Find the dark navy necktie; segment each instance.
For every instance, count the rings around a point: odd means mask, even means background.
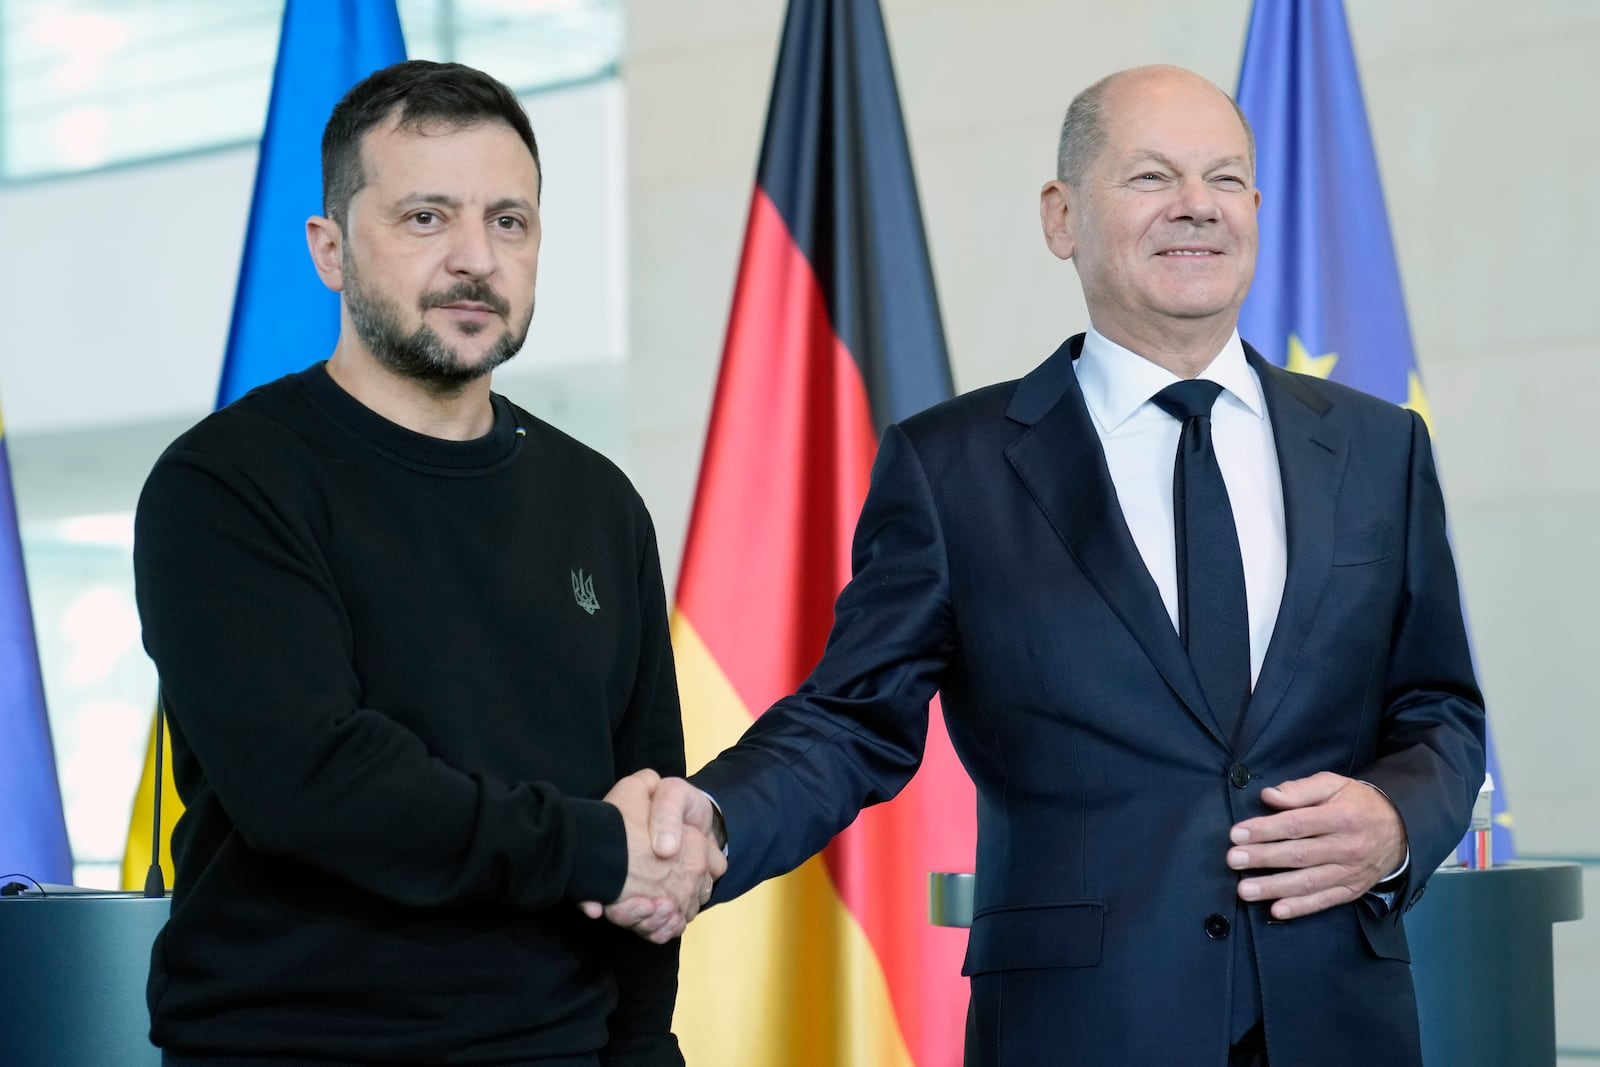
[[[1250,657],[1247,604],[1243,565],[1230,501],[1213,444],[1211,410],[1223,387],[1214,382],[1194,380],[1172,384],[1151,399],[1182,424],[1174,466],[1174,512],[1180,633],[1213,713],[1225,735],[1233,741],[1250,691]],[[1234,1041],[1260,1022],[1261,1006],[1252,946],[1253,936],[1244,908],[1236,900],[1230,1038]]]
[[[1246,591],[1242,558],[1228,493],[1213,445],[1211,410],[1223,386],[1211,381],[1192,380],[1175,383],[1154,396],[1153,402],[1182,423],[1174,467],[1173,481],[1179,629],[1207,701],[1223,732],[1232,737],[1250,693],[1250,653]]]

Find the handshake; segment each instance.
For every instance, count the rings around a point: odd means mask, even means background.
[[[681,778],[662,779],[655,771],[643,769],[618,781],[603,799],[621,811],[626,829],[629,871],[619,898],[608,906],[591,900],[579,906],[592,919],[603,917],[659,945],[677,937],[711,897],[715,880],[725,872],[728,863],[723,853],[726,838],[720,814],[706,795]]]

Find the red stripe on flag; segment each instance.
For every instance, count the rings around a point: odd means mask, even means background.
[[[832,622],[833,601],[849,577],[849,542],[865,495],[877,442],[859,368],[834,331],[813,268],[795,244],[775,207],[758,187],[753,202],[677,598],[678,604],[747,708],[762,709],[797,688],[819,658]],[[959,974],[966,933],[930,927],[925,907],[929,871],[969,869],[975,842],[975,796],[935,711],[922,770],[896,801],[869,810],[828,848],[825,860],[841,898],[862,927],[885,974],[902,1036],[918,1065],[959,1063],[968,989]]]
[[[783,220],[763,191],[755,191],[676,601],[748,707],[761,709],[797,688],[819,657],[832,621],[833,600],[849,576],[849,541],[866,489],[876,442],[860,372],[834,332],[811,265],[794,245]]]
[[[862,926],[879,959],[905,1042],[918,1065],[960,1064],[968,998],[968,985],[960,976],[968,939],[966,931],[931,926],[927,912],[929,872],[971,870],[976,842],[975,790],[951,747],[939,707],[934,703],[923,763],[914,779],[894,800],[865,810],[854,824],[836,838],[823,855],[843,901]]]

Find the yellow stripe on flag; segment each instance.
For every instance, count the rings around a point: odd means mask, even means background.
[[[905,1042],[899,1031],[884,973],[863,930],[840,898],[821,857],[815,857],[790,874],[774,879],[694,920],[684,937],[675,1028],[688,1064],[760,1064],[764,1067],[813,1067],[850,1064],[865,1067],[914,1067]],[[688,766],[697,768],[740,737],[752,717],[687,618],[675,611],[672,618],[672,638],[683,707]],[[906,907],[921,907],[922,901],[907,901]]]
[[[153,787],[155,771],[155,721],[153,716],[145,762],[134,802],[127,844],[121,868],[121,883],[124,890],[139,890],[144,888],[151,859],[151,837],[154,802]],[[177,793],[172,773],[171,753],[169,746],[164,753],[162,777],[161,836],[160,859],[166,887],[170,890],[173,884],[173,865],[170,848],[172,830],[184,809]]]

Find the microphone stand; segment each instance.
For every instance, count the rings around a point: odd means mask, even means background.
[[[166,896],[164,876],[160,863],[161,811],[163,789],[163,754],[165,709],[163,696],[158,692],[156,721],[153,794],[154,798],[151,843],[151,862],[147,874],[142,895],[147,898],[157,898]]]

